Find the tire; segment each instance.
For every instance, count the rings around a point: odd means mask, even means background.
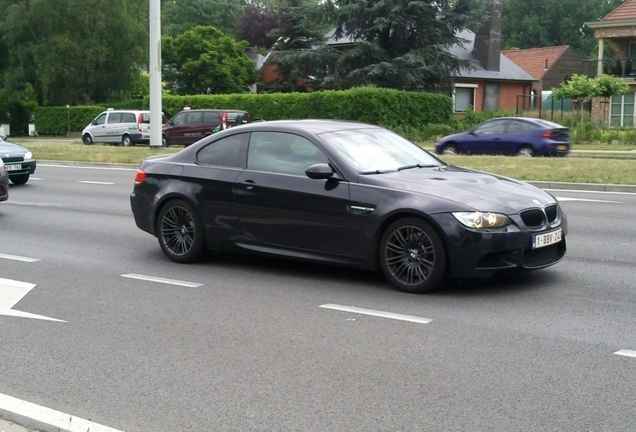
[[[83,135],[82,140],[85,145],[92,145],[93,143],[92,137],[88,134],[84,134],[86,135]]]
[[[163,134],[165,135],[162,135],[162,146],[164,147],[168,147],[170,145],[169,142],[167,135]]]
[[[396,221],[387,228],[382,237],[379,250],[379,262],[385,277],[393,286],[402,291],[413,293],[423,293],[438,289],[447,276],[447,261],[445,248],[441,238],[435,229],[428,223],[421,219],[413,217],[408,217]]]
[[[13,184],[17,185],[21,185],[25,184],[29,180],[29,176],[30,176],[27,172],[26,174],[22,174],[10,176],[10,179]]]
[[[533,157],[534,155],[534,150],[529,146],[525,145],[518,149],[517,155],[520,157]]]
[[[159,213],[157,221],[157,235],[160,246],[166,256],[176,263],[191,263],[200,259],[203,254],[205,243],[204,243],[202,223],[194,208],[186,201],[178,199],[166,203]]]
[[[128,147],[132,146],[133,144],[130,135],[129,135],[125,134],[127,135],[123,135],[122,140],[121,142],[123,146]]]
[[[455,155],[459,154],[459,152],[457,147],[455,144],[449,143],[444,146],[442,152],[443,155]]]

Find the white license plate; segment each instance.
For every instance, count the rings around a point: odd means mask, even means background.
[[[15,164],[11,165],[6,165],[8,171],[13,171],[20,170],[22,169],[22,165],[20,164]]]
[[[557,229],[559,230],[547,233],[533,236],[532,241],[532,248],[534,249],[542,247],[547,246],[560,242],[562,239],[562,229]]]

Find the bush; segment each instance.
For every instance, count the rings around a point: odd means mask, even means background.
[[[64,106],[54,106],[50,107],[36,107],[34,110],[34,120],[36,131],[41,135],[64,135],[68,130],[73,131],[80,131],[96,117],[100,113],[106,109],[106,107],[100,106],[71,106],[67,108]]]

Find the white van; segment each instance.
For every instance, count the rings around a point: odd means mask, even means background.
[[[87,145],[95,143],[110,143],[121,144],[125,146],[130,146],[139,143],[144,144],[148,144],[150,140],[150,111],[126,110],[116,110],[110,109],[101,113],[89,124],[82,130],[82,141]]]

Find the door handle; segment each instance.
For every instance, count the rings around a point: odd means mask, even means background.
[[[256,183],[252,180],[247,180],[245,181],[239,182],[240,185],[245,187],[245,189],[250,190],[254,188],[252,187],[256,186]]]

